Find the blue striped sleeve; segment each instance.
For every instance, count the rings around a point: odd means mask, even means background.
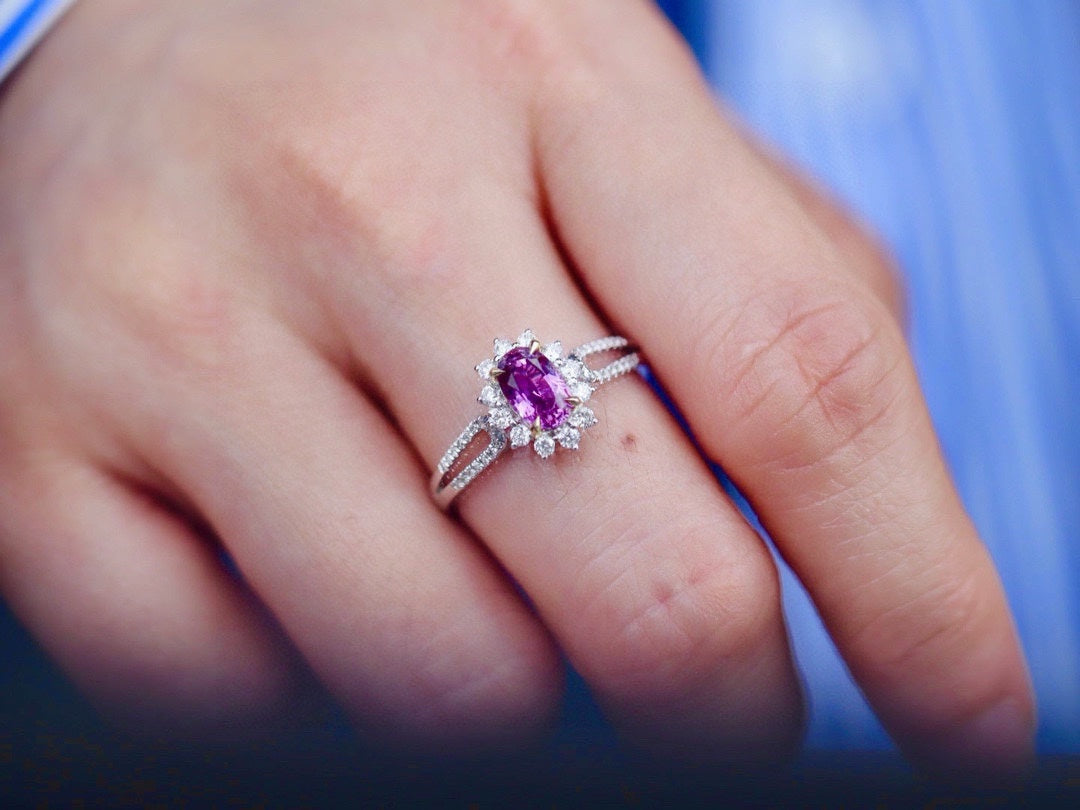
[[[0,0],[0,81],[4,78],[71,4],[74,0]]]

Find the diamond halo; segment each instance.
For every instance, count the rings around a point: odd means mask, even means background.
[[[553,454],[557,445],[572,450],[577,448],[583,431],[597,422],[594,412],[586,404],[595,389],[592,371],[574,354],[564,357],[561,341],[554,341],[545,345],[528,328],[513,342],[503,339],[495,339],[493,356],[476,365],[476,372],[485,383],[476,399],[487,408],[490,424],[507,431],[511,447],[516,448],[531,444],[536,454],[546,459]],[[508,390],[519,393],[516,402],[507,397]]]
[[[439,461],[431,478],[431,492],[437,503],[445,509],[461,491],[496,460],[507,448],[516,449],[530,445],[538,456],[545,459],[553,456],[558,448],[577,450],[585,431],[597,423],[597,417],[587,403],[600,385],[634,370],[640,363],[639,353],[624,337],[608,336],[581,345],[566,354],[560,341],[543,344],[531,329],[525,329],[515,341],[501,338],[494,340],[492,356],[474,366],[483,383],[477,399],[486,411],[468,424]],[[599,369],[592,369],[585,362],[591,355],[618,351],[618,357]],[[478,454],[465,452],[480,434],[487,434],[490,443]]]

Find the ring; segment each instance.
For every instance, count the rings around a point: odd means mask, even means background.
[[[586,403],[599,385],[635,370],[640,362],[639,352],[624,337],[610,336],[584,343],[565,356],[560,341],[542,344],[528,328],[514,341],[495,339],[493,356],[474,367],[484,384],[477,400],[489,409],[467,425],[439,461],[431,478],[431,494],[443,510],[508,448],[520,448],[530,444],[537,455],[545,459],[553,455],[557,446],[570,450],[577,450],[583,432],[598,422],[594,412]],[[592,355],[619,350],[620,355],[603,368],[593,370],[584,361]],[[465,451],[482,431],[488,435],[489,443],[471,460],[465,462]]]

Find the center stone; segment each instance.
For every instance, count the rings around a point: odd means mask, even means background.
[[[498,375],[498,382],[507,401],[525,423],[531,425],[538,419],[542,429],[549,430],[563,423],[574,409],[567,401],[571,396],[567,383],[552,362],[540,352],[533,353],[526,347],[515,347],[507,352],[499,361],[498,368],[505,373]]]

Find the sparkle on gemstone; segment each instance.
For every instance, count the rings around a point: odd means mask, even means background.
[[[563,423],[573,410],[572,404],[566,401],[571,395],[571,389],[554,364],[541,352],[531,352],[528,347],[520,346],[509,350],[499,361],[498,366],[504,373],[499,376],[498,383],[507,401],[524,423],[530,425],[538,421],[542,430],[549,430]]]

